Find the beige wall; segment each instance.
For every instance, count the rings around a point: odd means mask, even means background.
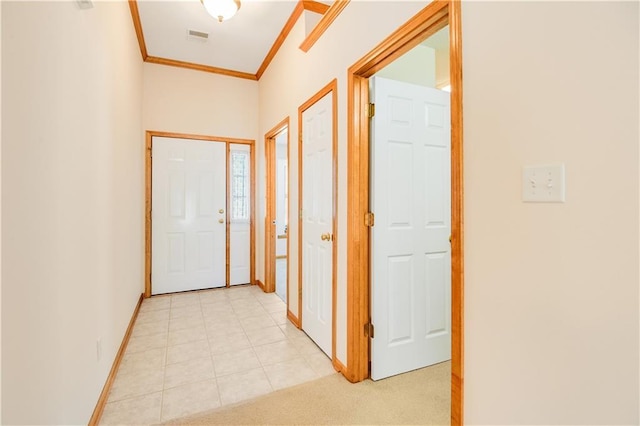
[[[94,2],[94,9],[79,10],[76,2],[2,2],[2,76],[5,82],[2,93],[2,338],[2,424],[86,424],[91,416],[142,289],[143,245],[143,153],[141,119],[142,65],[129,9],[125,2]],[[96,339],[102,339],[102,358],[97,362]]]
[[[0,101],[0,349],[2,347],[2,305],[2,248],[1,240],[2,230],[2,195],[1,163],[2,141],[2,102]],[[0,424],[2,417],[2,371],[1,367],[2,363],[2,351],[0,350]],[[2,100],[2,60],[1,47],[2,43],[1,30],[0,31],[0,100]],[[2,2],[0,2],[0,22],[2,22]]]
[[[428,46],[418,45],[391,63],[375,74],[376,76],[432,88],[436,87],[436,71],[437,67],[436,60],[436,50]]]
[[[258,82],[180,68],[144,63],[143,101],[143,129],[235,138],[257,139],[258,105]]]
[[[445,50],[436,50],[436,87],[442,87],[450,84],[450,77],[449,56],[449,52]]]
[[[259,139],[257,130],[258,116],[258,82],[250,80],[179,68],[145,63],[143,82],[143,130],[149,130],[256,140],[257,145],[262,143]],[[261,198],[257,200],[259,206],[264,206],[265,200]],[[257,217],[257,223],[264,224],[264,218]],[[263,242],[257,249],[264,246]]]
[[[338,256],[337,355],[339,360],[346,364],[346,136],[346,74],[347,68],[423,7],[423,2],[351,2],[308,53],[302,52],[298,47],[304,38],[303,20],[299,20],[271,64],[259,82],[259,99],[260,107],[259,130],[260,136],[265,134],[287,116],[291,118],[290,209],[293,218],[298,210],[298,135],[298,107],[336,77],[338,81],[338,202],[337,219],[338,229],[337,244]],[[298,220],[292,220],[290,224],[291,251],[288,266],[290,294],[297,294],[298,256],[296,244],[298,240]],[[264,205],[260,205],[258,216],[257,245],[259,249],[257,260],[258,278],[264,278]],[[261,143],[258,157],[259,199],[263,200],[265,196],[265,185],[264,149]],[[292,297],[291,310],[297,315],[297,298]]]
[[[638,364],[639,199],[638,152],[638,5],[634,3],[463,3],[465,150],[466,311],[465,412],[467,424],[639,423]],[[291,119],[291,135],[298,135],[297,108],[333,78],[338,78],[339,180],[338,215],[338,358],[345,363],[346,267],[346,69],[425,5],[420,2],[352,2],[307,55],[297,49],[305,33],[301,19],[259,83],[148,64],[142,66],[126,3],[95,2],[95,9],[80,12],[73,3],[2,3],[2,76],[13,84],[2,86],[2,121],[2,423],[86,423],[94,406],[142,287],[143,129],[258,139],[258,278],[264,279],[264,134],[288,115]],[[520,174],[522,165],[564,161],[567,172],[566,204],[523,204],[520,200]],[[291,213],[297,212],[297,136],[291,136]],[[297,253],[293,244],[289,269],[292,290],[297,287]],[[102,338],[103,358],[96,362],[96,338]],[[297,220],[290,223],[291,241],[297,241]]]
[[[466,419],[469,424],[635,424],[639,423],[638,274],[639,171],[638,164],[638,3],[582,2],[561,3],[549,2],[463,2],[466,279],[465,294],[465,386]],[[521,201],[521,166],[561,162],[566,164],[566,204],[526,204]]]
[[[466,419],[471,424],[638,422],[638,80],[638,5],[594,3],[557,4],[543,3],[515,4],[465,3],[463,14],[465,112],[466,328]],[[307,55],[297,49],[304,30],[298,23],[260,82],[260,135],[265,133],[286,116],[291,116],[291,135],[298,135],[297,107],[333,78],[338,78],[339,141],[338,254],[338,359],[345,361],[345,259],[346,69],[424,4],[396,3],[392,15],[385,3],[352,2]],[[521,169],[523,165],[565,162],[567,169],[567,202],[563,204],[523,204],[520,199]],[[297,211],[297,144],[292,137],[291,212]],[[290,292],[297,288],[297,251],[292,247],[290,267]],[[298,225],[294,220],[290,228],[292,242],[297,240]],[[605,53],[603,58],[593,61],[592,46]],[[257,269],[262,272],[264,259],[260,252]],[[264,163],[260,162],[259,176],[264,176]]]
[[[305,35],[308,35],[314,28],[321,19],[323,15],[312,11],[304,10],[301,17],[304,21],[305,29]]]

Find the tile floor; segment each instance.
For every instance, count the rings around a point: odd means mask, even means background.
[[[144,300],[101,419],[101,424],[147,424],[161,422],[213,409],[335,373],[329,359],[309,338],[286,319],[286,306],[275,293],[265,294],[255,285],[228,288],[154,297]]]
[[[287,274],[287,258],[281,259],[276,259],[276,289],[275,291],[279,298],[286,303],[286,296]]]

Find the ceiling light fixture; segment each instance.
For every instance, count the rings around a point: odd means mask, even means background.
[[[241,5],[240,0],[200,0],[209,14],[215,18],[220,22],[225,21],[233,17],[240,8]]]

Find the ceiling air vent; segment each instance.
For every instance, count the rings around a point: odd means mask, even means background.
[[[187,31],[187,39],[202,42],[204,42],[208,41],[209,35],[209,33],[199,31],[190,29],[188,30]]]

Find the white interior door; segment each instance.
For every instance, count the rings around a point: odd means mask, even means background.
[[[229,163],[230,193],[230,221],[229,225],[230,239],[229,261],[230,273],[230,285],[250,284],[251,256],[250,248],[251,204],[251,175],[250,146],[245,144],[230,144]]]
[[[226,222],[224,212],[226,204],[226,144],[222,143],[174,138],[154,137],[152,142],[152,294],[158,294],[224,286],[226,282]]]
[[[328,356],[332,356],[332,284],[333,262],[333,134],[332,93],[329,93],[302,113],[302,198],[301,202],[302,236],[302,328]]]
[[[375,215],[375,223],[371,235],[371,311],[375,332],[371,344],[371,378],[376,380],[448,360],[451,356],[451,259],[449,238],[451,230],[450,167],[450,94],[440,90],[379,78],[371,79],[372,97],[376,107],[371,129],[371,208]]]

